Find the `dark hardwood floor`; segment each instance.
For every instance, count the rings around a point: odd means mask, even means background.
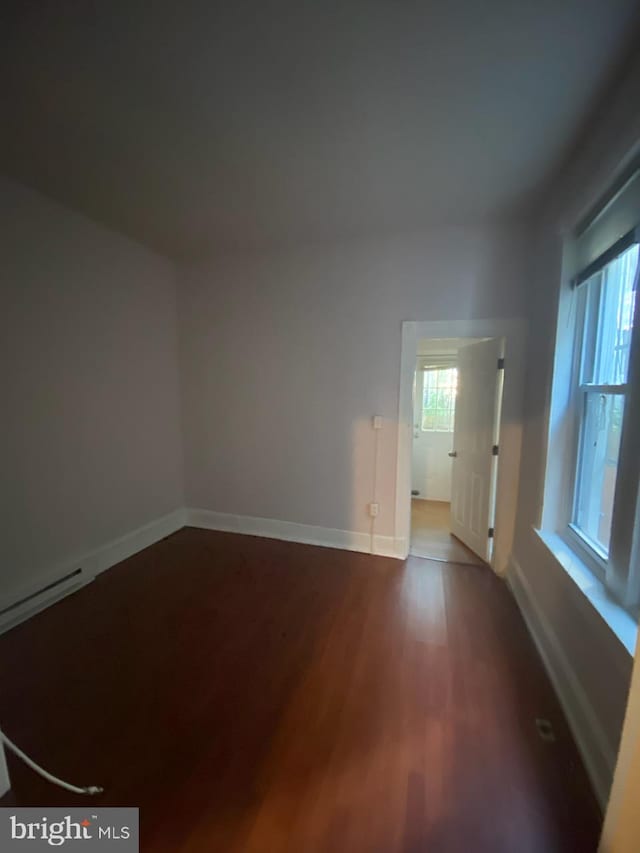
[[[81,784],[102,784],[107,789],[94,805],[137,805],[141,808],[142,851],[276,853],[428,851],[539,853],[596,851],[600,816],[567,726],[522,620],[506,586],[487,569],[411,559],[407,562],[223,533],[185,529],[105,573],[92,584],[0,638],[0,719],[8,735],[55,773]],[[13,789],[1,805],[74,805],[88,802],[53,788],[10,757]],[[543,741],[535,728],[535,717],[549,718],[557,735],[554,744]]]

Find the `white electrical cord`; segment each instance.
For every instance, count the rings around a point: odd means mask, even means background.
[[[4,732],[0,729],[0,740],[20,759],[43,778],[53,784],[74,793],[85,795],[96,795],[102,793],[104,789],[98,786],[78,787],[64,781],[52,775],[37,764],[9,739]]]

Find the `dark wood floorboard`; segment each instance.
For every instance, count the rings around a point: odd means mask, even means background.
[[[54,772],[82,784],[102,783],[107,790],[94,804],[140,806],[143,851],[257,853],[334,851],[540,853],[596,851],[601,818],[565,721],[519,613],[505,585],[484,567],[452,565],[411,558],[406,562],[308,546],[187,528],[108,571],[81,591],[0,637],[0,719],[8,735]],[[51,787],[10,757],[13,789],[1,805],[71,805],[88,802]],[[542,742],[533,723],[537,716],[552,720],[557,742]]]

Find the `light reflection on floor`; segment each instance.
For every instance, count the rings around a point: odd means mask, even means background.
[[[444,502],[412,499],[411,524],[411,544],[410,553],[415,556],[466,564],[483,565],[482,561],[449,532],[449,523],[450,503]]]

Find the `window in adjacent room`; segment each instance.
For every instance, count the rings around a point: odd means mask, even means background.
[[[457,371],[456,367],[440,368],[433,368],[425,367],[424,372],[421,427],[423,431],[453,432],[454,426],[455,404],[457,389]]]

